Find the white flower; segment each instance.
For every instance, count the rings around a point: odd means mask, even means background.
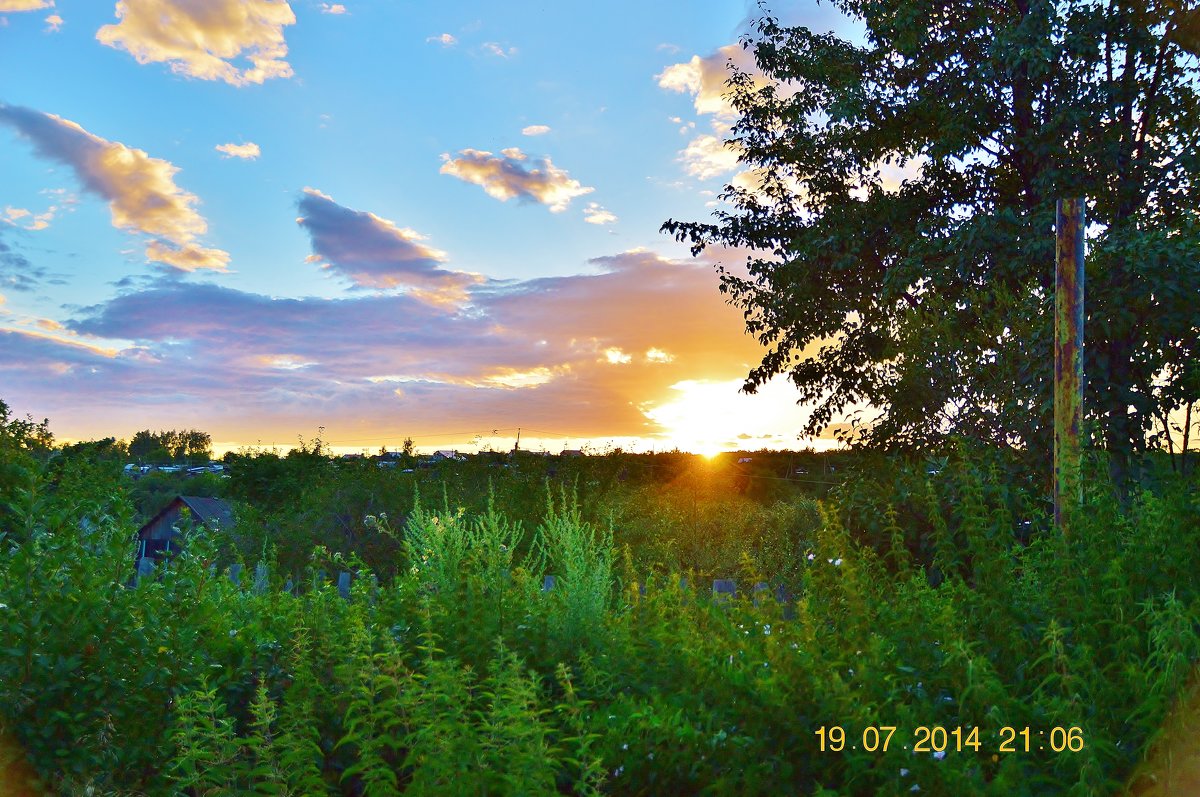
[[[0,610],[5,610],[9,608],[7,605],[8,604],[0,603]]]
[[[623,742],[621,750],[628,750],[628,744]]]
[[[945,751],[936,751],[932,753],[932,757],[936,760],[943,760],[946,754]]]
[[[623,766],[620,766],[616,769],[615,769],[613,773],[614,777],[618,777],[622,775],[623,771]]]
[[[900,768],[899,773],[901,777],[905,777],[909,774],[909,770],[905,768]]]
[[[815,559],[815,554],[811,553],[810,552],[807,556],[808,561],[814,561]]]
[[[920,784],[913,784],[913,786],[908,790],[911,792],[919,792],[921,789],[919,785]]]
[[[765,635],[770,635],[771,633],[771,628],[770,624],[764,624],[763,629],[764,636]]]
[[[368,514],[364,518],[364,526],[368,528],[373,528],[377,527],[378,523],[378,519],[373,515]]]
[[[841,558],[838,558],[832,562],[836,566],[841,566],[843,561]]]

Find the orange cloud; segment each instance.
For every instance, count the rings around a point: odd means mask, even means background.
[[[285,59],[288,53],[283,27],[296,23],[296,18],[287,0],[205,0],[201,3],[187,0],[119,0],[116,5],[117,23],[101,27],[95,36],[102,44],[129,52],[140,64],[167,63],[175,73],[202,80],[221,80],[235,86],[260,84],[269,79],[291,77],[294,71]],[[235,63],[238,58],[249,64],[241,67]]]
[[[42,9],[54,7],[54,0],[0,0],[0,13],[32,11]]]
[[[325,14],[336,15],[342,15],[347,14],[347,9],[343,4],[335,3],[336,4],[321,3],[321,12]]]
[[[546,134],[552,131],[548,125],[539,124],[537,125],[530,125],[523,128],[521,132],[526,136],[537,136]]]
[[[250,142],[240,144],[227,143],[215,146],[215,150],[222,153],[224,158],[236,158],[250,160],[258,158],[261,154],[261,149],[256,143]]]
[[[196,240],[207,232],[207,222],[195,209],[199,198],[175,185],[174,178],[179,169],[167,161],[149,156],[146,152],[96,136],[74,122],[55,115],[15,106],[0,105],[0,122],[9,124],[32,142],[40,155],[69,165],[87,189],[108,201],[114,227],[153,236],[146,249],[147,258],[186,270],[205,269],[224,270],[229,260],[229,254],[219,249],[203,248]]]
[[[57,14],[53,14],[45,18],[47,25],[46,32],[51,32],[56,33],[60,31],[64,21],[62,17]]]
[[[528,156],[517,147],[504,149],[499,157],[490,152],[471,149],[461,150],[455,159],[447,153],[442,155],[443,163],[440,172],[480,186],[491,196],[503,202],[513,198],[545,204],[552,212],[563,212],[568,206],[572,199],[593,192],[594,188],[582,186],[580,182],[569,177],[567,172],[554,166],[548,157],[542,159],[539,167],[527,168]]]

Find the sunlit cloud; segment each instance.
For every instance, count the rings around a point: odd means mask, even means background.
[[[119,0],[116,5],[117,23],[102,26],[96,34],[97,40],[110,47],[127,51],[141,64],[166,63],[173,72],[192,78],[223,81],[234,86],[260,84],[269,79],[291,77],[294,71],[285,59],[288,51],[283,29],[297,21],[287,0]]]
[[[258,144],[251,142],[240,144],[228,143],[215,146],[215,150],[222,153],[224,158],[236,158],[250,160],[258,158],[261,154],[261,150]]]
[[[432,43],[437,43],[445,47],[453,46],[458,43],[456,37],[449,33],[443,33],[439,35],[427,37],[425,42]]]
[[[680,154],[679,158],[688,174],[701,179],[708,179],[732,172],[738,168],[738,156],[736,151],[725,144],[723,140],[711,135],[700,135],[691,141]]]
[[[554,166],[549,157],[533,162],[518,148],[506,148],[499,156],[487,151],[471,149],[461,150],[454,159],[447,153],[443,154],[441,172],[482,187],[488,195],[505,202],[515,197],[520,201],[531,201],[545,205],[553,212],[563,212],[574,198],[593,192],[594,188],[585,186],[570,177],[567,172]]]
[[[344,4],[337,3],[331,4],[322,2],[320,8],[322,13],[333,15],[343,15],[348,13]]]
[[[146,234],[152,237],[146,248],[146,258],[185,270],[205,269],[224,270],[229,260],[228,252],[199,245],[197,239],[207,232],[207,222],[195,209],[199,201],[196,196],[181,189],[173,180],[179,169],[167,161],[149,156],[145,151],[104,139],[89,132],[76,123],[58,116],[16,106],[0,105],[0,123],[7,123],[32,142],[40,156],[69,165],[86,189],[108,201],[114,227]]]
[[[620,365],[627,364],[632,361],[632,356],[626,353],[617,347],[611,347],[603,351],[604,358],[609,364]]]
[[[443,269],[446,254],[427,245],[423,236],[411,229],[403,228],[373,213],[346,208],[316,189],[305,188],[298,204],[301,214],[297,221],[310,235],[315,260],[322,263],[324,268],[348,280],[357,288],[404,289],[434,302],[457,302],[465,298],[466,288],[483,280],[482,276]]]
[[[539,124],[535,125],[530,125],[522,128],[522,134],[526,136],[535,136],[544,135],[551,132],[551,127],[543,124]]]
[[[645,358],[647,362],[658,363],[670,363],[675,359],[673,355],[663,350],[656,347],[652,347],[645,352]]]
[[[54,7],[54,0],[0,0],[0,13],[32,11]]]
[[[584,210],[585,220],[589,224],[602,225],[614,223],[619,220],[617,216],[595,202],[589,202],[587,206]]]
[[[45,21],[47,25],[46,32],[55,33],[59,32],[64,22],[63,18],[57,14],[53,14],[46,17]]]
[[[704,57],[694,55],[687,62],[677,63],[669,66],[656,76],[659,86],[668,90],[692,95],[697,114],[710,114],[726,118],[735,118],[737,113],[723,95],[727,92],[726,82],[730,76],[728,65],[732,61],[740,70],[753,73],[757,71],[754,62],[753,53],[736,44],[720,47],[716,52]]]

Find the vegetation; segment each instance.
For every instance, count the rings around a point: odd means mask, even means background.
[[[1090,489],[1069,541],[1050,529],[1036,486],[1010,457],[961,443],[936,460],[906,461],[838,453],[838,485],[789,482],[776,474],[780,461],[794,474],[797,455],[763,456],[744,464],[679,455],[519,459],[494,468],[485,461],[405,473],[303,453],[239,458],[224,486],[240,507],[237,527],[215,534],[196,527],[170,566],[134,585],[132,483],[95,448],[71,458],[50,454],[21,426],[4,433],[3,464],[24,467],[30,479],[7,493],[0,549],[0,723],[52,791],[65,794],[780,794],[991,794],[1113,794],[1140,760],[1200,656],[1200,492],[1159,463],[1158,481],[1123,508],[1106,489]],[[963,729],[960,742],[914,754],[920,726]],[[269,588],[233,583],[221,571],[234,560],[265,567]],[[1001,752],[1003,727],[1034,729],[1034,749]],[[862,735],[879,726],[896,726],[887,750],[864,751]],[[715,576],[737,579],[738,597],[714,602],[707,584]],[[353,572],[349,600],[320,575]],[[840,751],[816,732],[836,726],[848,735]],[[1058,751],[1037,748],[1038,730],[1053,734]],[[813,486],[832,489],[819,499],[805,491]]]
[[[739,115],[728,142],[755,180],[726,187],[715,223],[667,221],[662,228],[699,250],[716,244],[750,249],[749,270],[722,269],[722,290],[745,312],[746,326],[769,350],[745,381],[750,392],[777,375],[786,375],[799,389],[798,400],[817,406],[808,428],[814,434],[849,406],[871,406],[851,433],[878,448],[923,448],[953,435],[1024,449],[1038,462],[1051,450],[1052,360],[1055,201],[1069,196],[1088,199],[1086,407],[1097,438],[1109,452],[1117,485],[1123,487],[1154,429],[1163,434],[1172,412],[1200,401],[1200,325],[1195,298],[1200,294],[1200,224],[1194,196],[1200,174],[1200,102],[1195,55],[1182,48],[1200,16],[1174,1],[975,3],[940,6],[838,0],[833,5],[860,23],[866,39],[860,44],[765,18],[743,44],[752,49],[758,73],[733,71],[728,98]]]

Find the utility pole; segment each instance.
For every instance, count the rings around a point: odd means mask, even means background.
[[[519,444],[521,429],[522,428],[518,427],[518,432],[514,446],[513,452],[519,451]]]
[[[1082,491],[1080,434],[1083,416],[1084,283],[1085,226],[1086,204],[1084,198],[1058,200],[1056,216],[1056,270],[1054,368],[1054,517],[1056,527],[1068,536],[1071,516],[1081,501]]]

